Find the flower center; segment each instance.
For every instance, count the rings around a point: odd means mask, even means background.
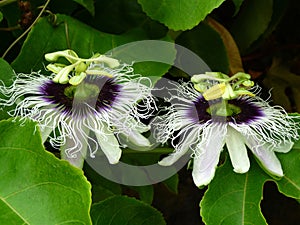
[[[65,88],[64,91],[64,95],[69,98],[71,99],[76,98],[77,101],[81,102],[85,102],[90,99],[95,98],[99,95],[100,91],[98,86],[93,84],[85,83],[81,83],[80,85],[76,86],[70,86]]]
[[[202,124],[210,120],[217,121],[224,123],[232,122],[238,124],[243,124],[247,123],[248,124],[261,118],[265,116],[261,107],[253,102],[249,98],[241,97],[236,99],[225,101],[214,101],[207,102],[202,95],[198,99],[191,104],[187,112],[187,116],[195,123],[199,123]]]
[[[242,112],[241,108],[235,105],[231,104],[230,104],[227,102],[223,103],[217,103],[212,105],[206,109],[206,112],[210,114],[212,116],[219,116],[224,117],[233,116],[238,114]]]
[[[100,76],[88,75],[83,82],[76,86],[68,84],[63,84],[57,83],[51,80],[42,85],[40,89],[41,94],[44,100],[50,103],[55,105],[54,107],[65,113],[69,114],[73,113],[82,115],[86,115],[89,110],[93,107],[97,112],[101,112],[103,110],[109,110],[118,98],[121,90],[121,86],[116,83],[114,79],[104,76]]]

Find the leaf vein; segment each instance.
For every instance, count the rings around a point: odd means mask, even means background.
[[[19,212],[14,209],[5,199],[0,196],[0,198],[11,210],[21,218],[24,222],[23,224],[29,224],[29,222],[20,214],[19,213]]]
[[[298,185],[291,180],[291,179],[286,176],[283,177],[298,190],[300,190],[300,186],[299,188]]]
[[[31,189],[36,187],[46,185],[53,184],[59,186],[61,186],[67,189],[69,189],[74,192],[78,194],[80,195],[78,196],[82,196],[79,194],[81,193],[76,190],[70,187],[68,187],[59,183],[55,182],[44,182],[36,184],[35,184],[27,187],[23,189],[17,191],[9,194],[10,195],[5,196],[4,199],[7,199],[15,195]]]
[[[243,200],[242,205],[243,203],[242,210],[242,223],[240,223],[244,225],[245,210],[246,196],[247,189],[248,177],[248,173],[246,173],[245,178],[244,189]]]

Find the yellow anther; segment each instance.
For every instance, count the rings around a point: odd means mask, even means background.
[[[203,96],[207,101],[217,99],[221,97],[222,97],[225,92],[226,88],[226,84],[224,83],[219,83],[221,84],[217,84],[210,88],[206,91],[203,94]]]

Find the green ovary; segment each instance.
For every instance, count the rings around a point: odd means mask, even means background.
[[[240,113],[241,111],[241,109],[235,105],[229,104],[226,102],[221,102],[223,103],[219,103],[211,105],[210,106],[206,111],[208,111],[206,112],[213,116],[220,116],[224,117],[236,115]]]
[[[100,91],[98,86],[93,84],[85,83],[81,83],[80,85],[76,86],[70,86],[64,89],[64,95],[69,98],[75,98],[79,101],[82,102],[98,96]]]

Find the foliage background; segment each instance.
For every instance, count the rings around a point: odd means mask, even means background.
[[[134,41],[151,39],[166,40],[185,46],[200,56],[213,70],[231,74],[243,70],[252,75],[253,79],[264,87],[264,94],[268,97],[268,90],[272,88],[273,103],[281,105],[289,112],[300,112],[300,59],[299,55],[300,43],[299,17],[300,5],[298,0],[186,0],[73,0],[29,1],[1,0],[0,5],[0,55],[0,79],[7,85],[11,84],[15,72],[29,73],[40,70],[46,73],[44,57],[45,53],[71,48],[82,57],[89,57],[96,52],[104,53],[117,46]],[[250,172],[244,175],[234,174],[225,154],[215,178],[208,188],[200,189],[194,187],[189,170],[183,170],[165,182],[153,186],[137,187],[126,187],[104,179],[86,165],[83,172],[58,159],[58,152],[49,146],[42,146],[39,134],[32,135],[35,126],[31,122],[21,125],[9,118],[4,108],[0,113],[0,211],[0,224],[126,224],[200,224],[204,222],[209,225],[221,224],[297,224],[299,217],[300,179],[297,172],[300,168],[299,159],[299,141],[290,153],[279,156],[284,167],[285,177],[281,180],[275,180],[269,176],[252,160]],[[137,72],[147,76],[161,76],[175,80],[188,78],[182,72],[164,65],[146,63],[134,65]],[[125,153],[122,160],[129,162],[138,163],[138,155]],[[160,155],[154,154],[143,157],[150,162],[156,162]],[[163,151],[170,152],[171,148],[164,148]],[[199,203],[202,198],[200,214]]]

